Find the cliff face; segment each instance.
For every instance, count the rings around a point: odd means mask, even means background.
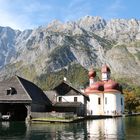
[[[18,31],[12,29],[8,27],[0,27],[0,77],[1,79],[9,77],[14,74],[18,74],[26,77],[32,79],[42,74],[61,70],[63,68],[73,64],[78,63],[88,70],[91,66],[98,68],[104,63],[108,64],[111,68],[113,74],[118,78],[126,78],[130,79],[134,82],[140,84],[140,75],[139,71],[140,67],[140,21],[133,19],[128,20],[122,19],[112,19],[107,21],[99,17],[86,16],[74,22],[68,22],[64,24],[58,21],[54,21],[45,27],[40,27],[36,29],[32,30]]]

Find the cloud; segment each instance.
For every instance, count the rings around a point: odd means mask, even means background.
[[[17,10],[17,9],[16,7],[14,11],[12,8],[14,8],[12,4],[11,3],[11,8],[9,2],[10,2],[9,0],[5,1],[4,0],[0,0],[0,26],[9,26],[15,29],[23,29],[27,27],[31,27],[32,26],[27,16],[26,16]]]
[[[0,10],[0,26],[7,26],[11,27],[15,29],[20,29],[22,30],[28,28],[32,28],[36,26],[32,24],[29,18],[29,17],[26,16],[21,14],[20,15],[13,13],[12,14],[7,11]]]
[[[106,18],[111,18],[119,15],[120,11],[123,9],[122,2],[121,0],[112,0],[108,1],[102,0],[62,0],[61,1],[57,0],[12,0],[14,1],[8,0],[0,0],[0,26],[9,26],[15,29],[21,29],[21,30],[38,27],[39,26],[47,24],[53,20],[56,19],[60,20],[64,22],[71,20],[75,20],[84,16],[89,15],[97,15],[102,16]]]
[[[34,0],[22,1],[24,0],[14,0],[14,1],[12,4],[10,0],[0,0],[0,26],[9,26],[15,29],[19,29],[24,30],[24,29],[33,28],[38,26],[42,24],[43,24],[46,19],[50,9],[51,9],[51,6],[43,4],[38,1]]]

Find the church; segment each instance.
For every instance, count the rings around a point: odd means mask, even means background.
[[[84,94],[88,95],[90,100],[91,101],[87,102],[87,116],[122,116],[122,115],[124,112],[124,98],[121,85],[113,80],[112,80],[110,76],[111,76],[111,72],[110,68],[106,65],[104,65],[101,70],[101,74],[102,78],[101,81],[95,81],[96,73],[93,69],[90,70],[88,76],[89,74],[89,86],[84,90]]]

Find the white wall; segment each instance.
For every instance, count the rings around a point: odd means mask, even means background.
[[[82,95],[77,95],[73,96],[57,96],[57,102],[59,102],[59,97],[62,97],[62,102],[74,102],[74,97],[77,97],[77,102],[82,102],[80,103],[84,104],[84,96]]]
[[[103,94],[101,93],[92,93],[94,94],[89,94],[90,101],[87,103],[87,115],[103,115],[103,106],[102,108],[103,104]],[[98,98],[100,98],[100,103],[102,104],[98,104]]]
[[[117,101],[116,98],[116,94],[109,93],[105,93],[104,96],[104,114],[107,115],[113,115],[115,113],[117,104],[116,101]],[[107,103],[105,103],[105,97],[107,99]]]
[[[121,115],[124,111],[124,99],[123,95],[119,92],[114,92],[116,93],[97,93],[89,94],[90,101],[88,102],[87,103],[87,115]],[[100,106],[98,103],[98,98],[100,98],[101,102]],[[121,99],[122,97],[123,104],[121,104]],[[107,102],[105,101],[107,98]]]
[[[78,111],[79,109],[80,114],[78,115],[86,115],[87,109],[87,99],[84,99],[86,98],[82,95],[76,95],[72,96],[68,95],[70,96],[57,96],[57,102],[59,102],[59,97],[63,98],[62,99],[61,102],[74,102],[74,97],[77,97],[77,101],[75,102],[81,102],[82,103],[79,108]]]
[[[119,93],[104,93],[104,111],[105,115],[121,115],[124,110],[123,107],[124,109],[124,99],[122,94],[118,92]],[[121,105],[121,97],[123,101],[123,105]],[[105,98],[107,98],[107,105],[105,102]]]
[[[86,111],[88,116],[89,115],[121,115],[124,111],[124,98],[122,94],[118,92],[112,93],[104,93],[100,92],[102,93],[97,93],[89,94],[90,101],[88,102],[87,103],[87,112],[86,109],[85,107],[85,113]],[[77,102],[80,102],[85,105],[86,108],[86,102],[84,100],[84,96],[80,95],[76,95],[74,96],[57,96],[57,102],[59,102],[59,97],[62,97],[62,102],[74,102],[74,97],[77,97]],[[100,98],[101,104],[98,104],[98,98]],[[122,97],[123,102],[122,106],[121,104],[121,99]],[[107,98],[107,105],[105,102],[105,98]]]

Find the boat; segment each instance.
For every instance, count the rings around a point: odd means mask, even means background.
[[[2,115],[1,117],[2,121],[9,121],[11,117],[11,114],[9,113],[5,114],[7,115]]]

